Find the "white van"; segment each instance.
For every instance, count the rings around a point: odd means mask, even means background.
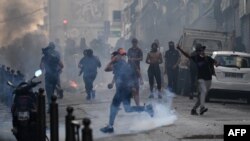
[[[232,35],[226,32],[210,31],[206,30],[190,29],[185,28],[183,31],[183,34],[180,40],[180,44],[182,48],[188,52],[193,52],[191,51],[195,50],[195,46],[198,42],[199,43],[204,46],[206,46],[206,52],[210,54],[214,51],[228,51],[232,50],[232,43],[230,37],[231,39]]]

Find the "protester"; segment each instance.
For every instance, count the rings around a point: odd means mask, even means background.
[[[58,64],[58,79],[56,87],[56,91],[58,98],[63,98],[63,89],[61,87],[61,74],[63,69],[60,64],[59,66]],[[61,40],[57,39],[55,41],[56,44],[55,44],[52,42],[50,42],[49,46],[52,48],[54,53],[57,57],[57,59],[58,57],[60,61],[61,59],[61,57],[62,49],[60,45],[60,41]]]
[[[139,93],[139,82],[140,80],[141,84],[143,84],[143,80],[141,75],[140,66],[140,61],[144,60],[143,59],[143,55],[142,51],[138,46],[138,41],[136,38],[132,39],[132,46],[133,47],[129,48],[127,56],[128,56],[128,62],[132,67],[136,73],[136,78],[138,83],[134,84],[136,85],[134,93],[134,99],[137,106],[141,105],[140,104]]]
[[[164,46],[161,45],[159,40],[157,39],[154,40],[154,41],[157,45],[158,46],[158,50],[162,55],[163,57],[165,53],[165,49]],[[161,63],[163,64],[160,64],[161,76],[162,84],[163,88],[165,84],[163,83],[165,83],[164,72],[165,68],[165,64]]]
[[[180,61],[180,56],[179,52],[175,49],[175,45],[173,41],[170,41],[169,44],[169,50],[166,51],[165,56],[165,73],[167,73],[168,79],[168,87],[171,91],[176,93],[177,85],[178,66]]]
[[[205,101],[206,95],[211,85],[212,75],[215,75],[214,69],[214,65],[216,64],[215,60],[210,57],[205,55],[205,48],[207,47],[199,45],[197,47],[196,45],[196,50],[197,54],[193,56],[191,56],[187,53],[182,50],[178,44],[177,49],[181,51],[182,54],[191,60],[196,64],[198,72],[198,77],[197,75],[198,83],[199,93],[197,102],[196,103],[191,111],[191,115],[198,115],[197,111],[196,111],[200,106],[200,113],[198,114],[202,115],[209,110],[205,106]]]
[[[158,45],[155,43],[154,42],[151,46],[151,50],[148,54],[146,59],[146,63],[149,64],[148,72],[148,76],[149,80],[150,90],[151,94],[150,94],[149,98],[154,98],[153,90],[154,86],[154,79],[156,79],[157,86],[158,92],[158,98],[160,99],[162,98],[161,89],[161,73],[159,63],[160,65],[163,61],[162,59],[162,55],[158,50]]]
[[[81,70],[80,69],[79,77],[83,72],[83,78],[85,85],[85,87],[87,95],[86,99],[88,100],[96,98],[95,97],[95,91],[93,89],[93,83],[96,78],[97,74],[97,68],[99,68],[101,67],[101,63],[99,59],[95,56],[93,54],[93,50],[91,49],[86,49],[84,52],[84,56],[80,61],[78,65],[78,66]]]
[[[198,82],[197,76],[198,78],[198,69],[195,62],[191,60],[190,61],[189,69],[190,67],[190,73],[191,89],[189,98],[192,99],[193,99],[193,98],[198,92],[198,84],[197,80]],[[201,46],[202,46],[201,44],[197,43],[195,46],[195,50],[191,53],[191,57],[194,56],[196,60],[197,53],[198,54],[199,52],[198,51],[200,47]]]
[[[43,55],[42,59],[41,60],[40,67],[45,73],[45,88],[47,96],[48,104],[50,104],[51,100],[51,98],[54,94],[54,92],[58,83],[59,79],[59,75],[61,71],[62,68],[64,67],[62,61],[61,62],[59,55],[58,57],[57,51],[56,53],[52,44],[49,44],[49,46],[45,48],[42,49]],[[49,113],[49,109],[48,107],[48,111]]]
[[[113,133],[114,131],[113,125],[114,125],[115,118],[119,110],[119,107],[122,102],[124,107],[125,112],[144,112],[142,111],[148,112],[152,117],[153,115],[153,110],[152,105],[142,106],[131,106],[130,103],[131,95],[134,88],[133,86],[134,86],[137,76],[136,78],[136,73],[125,60],[126,53],[124,49],[118,49],[118,51],[112,53],[112,58],[105,69],[105,71],[110,72],[108,71],[113,71],[114,77],[114,82],[116,86],[116,92],[113,98],[110,108],[109,124],[105,127],[100,129],[103,133]]]

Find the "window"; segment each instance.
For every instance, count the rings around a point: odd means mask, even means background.
[[[230,67],[246,68],[250,68],[250,57],[246,57],[235,55],[217,55],[215,58],[215,59],[217,62],[219,66]]]
[[[113,21],[116,22],[121,22],[121,11],[113,11]]]

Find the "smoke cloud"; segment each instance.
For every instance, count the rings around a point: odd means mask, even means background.
[[[33,75],[34,71],[39,68],[40,61],[42,54],[41,48],[45,47],[47,44],[47,39],[44,33],[40,32],[36,31],[38,32],[27,33],[21,37],[14,40],[9,44],[3,52],[1,50],[1,54],[3,54],[5,61],[2,63],[11,67],[11,68],[21,70],[23,73]]]
[[[42,24],[43,24],[43,14],[44,16],[43,3],[45,1],[37,0],[8,0],[1,0],[0,3],[0,45],[7,45],[11,43],[14,39],[19,38],[23,36],[27,33],[33,31],[37,29],[37,25]]]

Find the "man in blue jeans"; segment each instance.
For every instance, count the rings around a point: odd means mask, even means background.
[[[114,79],[116,87],[116,92],[111,104],[110,109],[109,123],[106,127],[99,129],[104,133],[113,133],[114,131],[113,125],[114,125],[115,118],[119,110],[119,107],[122,102],[124,107],[126,113],[127,112],[142,112],[144,111],[149,113],[152,118],[153,114],[153,110],[152,105],[147,105],[146,107],[142,106],[131,106],[130,104],[130,100],[132,95],[132,91],[136,90],[135,89],[134,87],[135,79],[137,79],[136,74],[129,64],[125,61],[124,57],[125,57],[126,53],[124,49],[120,48],[117,52],[113,52],[112,54],[113,56],[110,63],[109,63],[105,69],[105,71],[113,71],[114,75]]]

